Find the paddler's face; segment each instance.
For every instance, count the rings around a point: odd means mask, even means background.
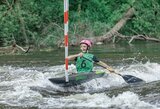
[[[82,52],[86,53],[84,52],[87,52],[88,48],[86,44],[82,44],[81,43],[80,48],[82,51]]]

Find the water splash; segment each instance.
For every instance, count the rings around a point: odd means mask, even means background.
[[[62,76],[64,71],[64,65],[55,66],[49,67],[46,66],[42,67],[26,67],[26,68],[7,66],[0,66],[0,76],[1,80],[0,85],[0,104],[7,104],[13,106],[24,106],[29,107],[36,106],[40,108],[55,108],[56,106],[61,108],[66,107],[88,107],[111,108],[115,109],[119,107],[125,108],[134,109],[133,107],[136,107],[136,109],[157,109],[156,105],[159,106],[159,102],[155,102],[158,103],[152,105],[146,101],[146,102],[140,100],[138,95],[130,91],[119,94],[116,96],[110,97],[103,92],[103,91],[111,89],[114,87],[122,87],[127,85],[123,79],[119,76],[114,74],[110,74],[101,78],[95,79],[76,87],[72,87],[66,88],[60,87],[48,81],[48,78]],[[141,63],[115,67],[116,71],[122,74],[127,74],[135,76],[140,78],[146,81],[147,83],[160,80],[160,64],[156,63],[146,62],[145,64]],[[70,65],[69,67],[70,71],[75,71],[75,65]],[[94,71],[95,70],[104,70],[100,67],[95,67]],[[90,94],[87,92],[93,92],[96,94]],[[33,87],[38,89],[33,91]],[[102,90],[101,93],[96,93],[100,91],[98,90]],[[119,71],[119,67],[121,68]],[[44,94],[40,93],[43,92]]]

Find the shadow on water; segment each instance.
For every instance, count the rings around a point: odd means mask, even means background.
[[[160,81],[153,81],[155,82],[145,83],[140,83],[131,85],[127,85],[123,87],[119,87],[113,88],[107,91],[106,92],[107,95],[111,96],[115,96],[119,94],[120,93],[127,91],[131,91],[135,93],[136,93],[142,97],[142,99],[146,99],[144,98],[148,96],[146,95],[152,94],[150,93],[155,94],[156,94],[160,93]],[[160,98],[159,99],[160,101]]]

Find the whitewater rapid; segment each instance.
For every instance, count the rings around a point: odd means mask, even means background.
[[[41,109],[64,108],[66,107],[69,108],[73,107],[78,108],[94,108],[125,109],[156,109],[160,108],[160,97],[159,97],[151,103],[148,97],[147,100],[143,100],[143,97],[129,89],[126,91],[121,91],[121,88],[128,85],[120,76],[113,74],[109,74],[106,76],[92,80],[79,86],[71,87],[67,88],[61,87],[48,81],[49,78],[56,77],[64,75],[64,65],[58,65],[54,66],[47,67],[49,66],[39,67],[22,67],[4,66],[0,66],[0,104],[8,105],[12,107],[12,106],[31,107],[36,107]],[[140,78],[144,80],[148,84],[155,81],[160,81],[160,64],[156,63],[149,62],[143,63],[139,62],[139,63],[122,66],[116,66],[114,67],[117,72],[123,75],[127,74],[135,76]],[[75,65],[69,65],[69,72],[75,72]],[[150,94],[146,96],[153,97],[153,96],[157,97],[160,93],[156,92],[156,93],[149,92]],[[95,67],[94,70],[103,70],[103,68],[99,67]],[[114,91],[118,90],[117,89],[122,92],[117,93],[116,95]],[[106,92],[109,91],[113,92],[110,96]]]

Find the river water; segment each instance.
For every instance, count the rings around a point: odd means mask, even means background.
[[[107,63],[113,67],[117,72],[123,75],[127,74],[135,76],[144,79],[145,83],[134,84],[128,85],[121,77],[114,74],[108,74],[103,77],[95,79],[77,86],[69,87],[61,87],[55,84],[53,84],[47,79],[54,77],[58,77],[64,75],[64,49],[56,49],[49,51],[42,51],[30,52],[27,54],[3,55],[0,55],[0,108],[5,109],[43,109],[66,108],[94,108],[117,109],[160,109],[160,47],[160,43],[138,43],[130,45],[122,44],[116,45],[110,44],[95,46],[91,49],[91,53],[95,54],[99,59]],[[69,47],[69,54],[79,53],[79,48],[75,47]],[[69,72],[76,72],[74,62],[70,62],[69,68]],[[94,70],[105,70],[100,67],[95,65]]]

